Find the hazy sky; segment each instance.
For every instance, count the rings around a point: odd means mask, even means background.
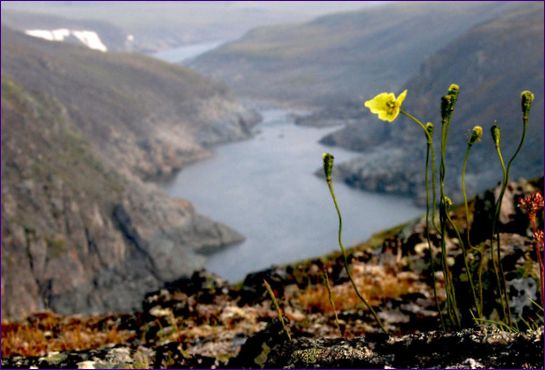
[[[285,23],[297,23],[309,21],[324,14],[349,11],[371,6],[381,5],[386,2],[352,1],[345,2],[325,1],[303,1],[289,2],[277,1],[191,2],[152,2],[148,1],[86,2],[67,1],[61,2],[34,1],[30,2],[14,1],[2,1],[2,10],[17,10],[74,19],[97,20],[107,22],[118,27],[127,33],[135,35],[138,40],[147,46],[161,49],[165,47],[156,45],[158,39],[172,47],[181,44],[236,39],[252,28]],[[3,13],[3,21],[10,16]]]

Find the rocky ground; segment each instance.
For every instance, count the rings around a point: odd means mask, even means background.
[[[349,257],[355,282],[377,312],[389,334],[384,334],[353,292],[342,264],[342,256],[338,253],[250,274],[240,284],[230,284],[204,271],[165,284],[162,289],[147,294],[138,313],[93,316],[63,316],[48,312],[33,315],[22,321],[2,323],[2,367],[15,368],[180,368],[214,368],[223,367],[246,368],[332,368],[422,368],[543,368],[543,311],[536,302],[540,300],[536,280],[539,273],[532,239],[526,235],[528,219],[521,209],[513,206],[521,197],[542,187],[542,181],[524,183],[524,191],[508,195],[502,215],[502,256],[510,295],[511,307],[517,326],[507,331],[499,322],[499,306],[493,294],[484,294],[486,320],[477,325],[467,313],[462,315],[462,329],[450,328],[443,331],[434,298],[426,241],[423,234],[424,220],[420,219],[376,235],[365,243],[351,249]],[[462,312],[466,312],[469,302],[458,240],[450,234],[447,245],[453,280],[457,282],[459,303]],[[488,230],[486,213],[491,204],[486,194],[471,203],[474,216],[471,239],[476,247],[488,244],[483,230]],[[270,284],[282,310],[286,326],[279,324],[278,313],[263,285],[264,279]],[[442,273],[436,273],[438,300],[444,302]],[[483,274],[483,282],[487,288],[494,284],[493,272]],[[462,223],[459,207],[452,212],[453,222]],[[328,275],[331,287],[329,292],[324,281],[324,272]],[[478,259],[478,253],[471,251],[468,260]]]

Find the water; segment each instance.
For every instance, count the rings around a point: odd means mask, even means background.
[[[337,148],[328,148],[318,143],[319,139],[335,128],[321,129],[295,126],[285,111],[277,110],[262,111],[264,122],[256,127],[257,133],[251,140],[229,144],[217,148],[213,157],[184,169],[166,189],[169,194],[190,200],[199,212],[236,229],[246,236],[246,241],[241,244],[227,248],[211,256],[207,265],[208,269],[232,281],[242,279],[247,273],[279,264],[321,255],[337,249],[337,216],[324,179],[315,176],[314,172],[321,167],[323,151],[331,151],[337,161],[347,160],[356,154]],[[422,209],[415,207],[410,200],[398,197],[375,194],[352,189],[341,183],[335,183],[335,189],[343,213],[345,246],[364,241],[374,233],[408,220],[422,213]]]
[[[188,60],[206,52],[215,48],[225,42],[223,41],[208,41],[210,42],[199,43],[187,45],[176,48],[170,49],[153,54],[153,57],[157,58],[170,63],[179,63]]]

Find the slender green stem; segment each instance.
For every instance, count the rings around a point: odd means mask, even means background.
[[[452,322],[455,323],[454,306],[450,277],[447,260],[446,241],[445,237],[446,235],[446,224],[444,215],[445,211],[444,210],[445,206],[444,201],[444,178],[445,166],[444,151],[443,149],[445,140],[444,139],[444,126],[443,124],[441,136],[441,151],[440,174],[439,182],[440,194],[440,226],[441,244],[442,264],[445,281],[445,285],[447,296],[448,311]]]
[[[431,216],[432,224],[434,227],[437,232],[439,229],[436,224],[436,206],[437,208],[436,201],[436,167],[435,152],[433,142],[432,140],[430,144],[431,158],[431,166],[432,188],[432,207]]]
[[[420,126],[423,130],[426,136],[429,147],[430,145],[431,157],[431,167],[432,189],[432,202],[431,215],[432,223],[435,229],[438,230],[438,228],[435,223],[436,198],[436,194],[435,163],[435,152],[433,142],[433,138],[426,129],[425,125],[417,118],[411,114],[403,110],[400,110],[400,113],[404,115]]]
[[[327,183],[337,214],[339,222],[338,233],[338,242],[343,255],[344,266],[350,281],[355,292],[358,297],[364,304],[371,313],[377,323],[385,334],[387,332],[383,324],[372,307],[367,301],[361,294],[353,278],[349,268],[348,258],[346,252],[344,245],[342,241],[342,217],[341,213],[335,194],[332,181],[328,179]]]
[[[433,145],[433,141],[428,141],[427,146],[426,156],[425,177],[426,199],[426,237],[430,254],[430,266],[432,274],[433,287],[434,299],[440,318],[442,329],[445,330],[445,325],[444,320],[440,306],[438,301],[435,272],[433,251],[432,244],[430,238],[429,227],[430,205],[429,182],[429,166],[430,152]],[[432,171],[432,176],[434,175]]]
[[[421,121],[411,114],[403,110],[400,110],[400,113],[406,116],[412,120],[416,123],[423,129],[427,136],[427,131],[425,126]]]
[[[447,305],[450,318],[452,322],[461,323],[456,308],[457,306],[454,288],[448,271],[448,267],[445,241],[444,236],[445,232],[442,228],[441,234],[442,266],[445,279],[445,289],[447,297]],[[428,153],[431,152],[432,187],[432,222],[437,231],[435,223],[436,197],[435,170],[435,153],[433,143],[433,139],[423,123],[413,115],[405,111],[401,110],[401,113],[419,125],[423,129],[427,139],[428,147]],[[426,228],[428,231],[427,237],[429,245],[431,245],[429,238],[429,200],[428,163],[429,158],[427,153],[426,164],[426,186],[427,210],[426,221],[427,223]],[[443,322],[441,311],[440,309],[441,321]],[[434,270],[432,260],[432,272]],[[434,283],[434,294],[436,288]]]
[[[463,253],[464,265],[466,270],[466,274],[471,288],[473,298],[477,313],[480,319],[482,316],[481,311],[479,306],[479,302],[477,298],[475,286],[473,281],[472,274],[467,261],[467,251],[463,243],[461,234],[448,213],[447,214],[447,218],[451,226],[455,232],[460,242],[460,245]]]
[[[447,208],[445,202],[446,197],[445,192],[446,162],[446,151],[448,135],[453,107],[452,102],[451,105],[447,112],[442,116],[441,135],[441,154],[439,179],[440,199],[440,205],[439,209],[440,213],[440,224],[441,246],[443,266],[446,286],[448,309],[452,322],[459,326],[461,324],[457,306],[455,289],[449,273],[447,258],[446,243]]]
[[[478,272],[479,295],[479,302],[481,309],[481,313],[485,312],[484,311],[483,289],[483,285],[482,276],[484,267],[485,257],[485,246],[483,243],[483,247],[480,251],[480,258]]]
[[[466,243],[467,249],[471,249],[470,232],[470,222],[469,209],[466,190],[465,182],[465,178],[466,170],[470,152],[473,144],[469,141],[467,146],[464,158],[461,177],[462,184],[461,184],[464,201],[465,212],[466,218]],[[468,277],[471,287],[474,299],[477,312],[479,318],[482,318],[482,308],[480,304],[482,299],[477,300],[476,290],[473,282],[472,275],[468,265],[467,258],[467,251],[462,242],[462,247],[465,267],[467,272]],[[455,227],[453,223],[451,220],[451,224]]]
[[[501,152],[500,146],[496,144],[496,149],[503,173],[503,180],[499,196],[496,203],[495,212],[492,227],[492,233],[495,238],[497,250],[497,264],[499,268],[499,272],[501,275],[501,288],[504,294],[506,306],[508,306],[503,308],[507,311],[507,317],[509,325],[512,325],[511,313],[510,312],[509,298],[501,260],[500,237],[500,233],[497,225],[498,221],[504,194],[509,181],[510,168],[514,160],[517,156],[521,149],[525,139],[528,120],[528,116],[526,113],[523,117],[523,129],[520,141],[514,153],[508,162],[506,167]]]
[[[465,154],[463,164],[461,176],[461,187],[464,200],[465,213],[466,217],[466,241],[468,248],[471,248],[470,233],[470,219],[468,202],[466,188],[466,184],[465,180],[466,170],[470,152],[472,147],[472,143],[468,143]]]
[[[497,255],[494,257],[493,248],[491,245],[491,254],[495,269],[496,276],[498,283],[498,287],[500,294],[500,299],[504,313],[504,316],[510,326],[512,324],[508,294],[501,259],[500,236],[497,226],[501,209],[501,205],[508,181],[508,175],[499,144],[495,145],[497,154],[501,165],[503,176],[500,193],[496,203],[495,212],[492,224],[492,240],[491,244],[496,243],[496,247]]]

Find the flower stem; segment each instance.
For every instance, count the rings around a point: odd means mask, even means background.
[[[465,182],[465,178],[466,170],[470,152],[473,144],[470,140],[467,146],[464,158],[461,177],[461,184],[464,201],[465,212],[466,218],[466,244],[467,248],[463,244],[460,235],[459,238],[462,246],[464,262],[469,282],[471,286],[473,297],[474,297],[475,305],[479,319],[482,319],[482,307],[480,303],[482,300],[482,296],[478,301],[476,290],[473,282],[472,275],[468,265],[467,259],[467,249],[472,249],[471,248],[470,233],[469,209],[466,190]],[[454,230],[458,233],[457,229]],[[452,220],[450,220],[453,226]]]
[[[452,114],[457,97],[457,95],[446,95],[442,99],[441,142],[441,153],[439,177],[440,201],[440,224],[441,248],[446,287],[448,308],[452,322],[458,326],[461,324],[457,305],[455,288],[450,276],[447,259],[446,240],[447,211],[445,189],[446,165],[446,151],[448,135]]]
[[[433,289],[436,306],[439,313],[443,329],[445,328],[443,315],[438,302],[435,273],[432,246],[429,233],[430,206],[429,197],[429,168],[430,152],[431,154],[432,201],[431,215],[432,223],[435,229],[438,230],[438,229],[435,223],[436,197],[435,168],[435,151],[434,149],[432,132],[428,131],[425,125],[417,118],[408,112],[401,110],[400,112],[417,124],[422,128],[426,136],[427,143],[425,177],[426,199],[426,237],[430,253],[430,266],[433,277]],[[447,300],[449,296],[447,291]],[[432,127],[431,125],[433,132],[433,124]],[[445,270],[444,273],[446,277]],[[446,289],[451,289],[447,287]]]
[[[512,324],[508,295],[505,278],[501,261],[500,234],[497,225],[501,209],[501,205],[508,181],[508,175],[499,144],[495,145],[497,154],[501,165],[503,176],[500,193],[496,202],[494,218],[492,224],[492,240],[491,244],[496,243],[496,247],[497,255],[495,256],[493,251],[493,247],[491,245],[491,255],[495,270],[500,295],[500,299],[504,313],[504,317],[510,327]]]
[[[479,304],[479,302],[477,298],[476,291],[473,281],[472,274],[468,264],[467,257],[467,251],[464,244],[461,234],[448,213],[447,214],[447,218],[451,226],[455,232],[459,241],[460,241],[460,246],[462,250],[463,254],[464,264],[466,270],[466,274],[468,278],[470,285],[474,302],[479,319],[483,318],[482,317],[481,310]]]
[[[421,121],[411,114],[403,110],[400,110],[400,113],[406,116],[412,120],[416,123],[427,133],[426,127],[425,126]]]
[[[429,182],[429,167],[430,151],[433,150],[433,142],[428,140],[427,147],[426,156],[425,177],[426,199],[426,237],[430,254],[430,266],[432,274],[433,287],[434,299],[437,310],[440,316],[441,325],[444,331],[445,328],[444,320],[440,306],[438,301],[435,272],[433,251],[432,244],[430,239],[429,226],[430,207]],[[432,178],[435,176],[432,170]],[[435,197],[435,190],[432,195]],[[433,206],[435,207],[435,203]]]
[[[431,167],[432,189],[432,201],[431,216],[432,224],[437,231],[438,229],[435,223],[436,199],[436,186],[435,153],[433,142],[433,138],[427,130],[425,125],[417,118],[411,114],[403,110],[400,110],[400,113],[404,115],[420,126],[423,130],[426,136],[428,145],[429,145],[431,154]]]
[[[382,330],[383,332],[387,334],[387,332],[383,324],[372,307],[362,295],[359,291],[350,271],[349,266],[348,259],[344,245],[342,241],[342,217],[341,213],[335,194],[332,181],[329,178],[327,181],[328,188],[332,197],[337,214],[339,222],[338,233],[338,241],[343,257],[344,266],[350,281],[355,292],[358,297],[364,304],[371,313],[375,320]]]
[[[496,203],[495,212],[492,227],[492,234],[496,241],[497,251],[497,259],[500,273],[501,273],[502,288],[504,293],[506,304],[507,317],[509,325],[512,325],[512,322],[509,304],[509,298],[501,261],[500,238],[500,233],[497,224],[499,220],[499,216],[502,202],[509,179],[511,165],[521,149],[525,139],[528,121],[528,114],[523,114],[523,128],[521,138],[517,147],[514,153],[508,162],[507,166],[505,166],[499,143],[496,145],[496,149],[503,173],[503,180],[499,196]]]

